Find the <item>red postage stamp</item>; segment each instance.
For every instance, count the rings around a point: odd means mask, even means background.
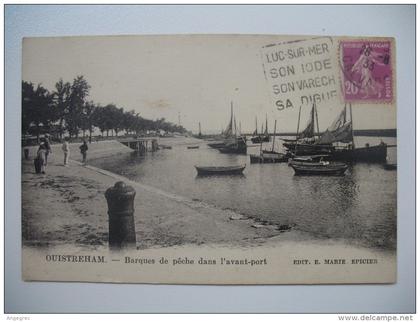
[[[394,94],[393,89],[392,63],[391,58],[392,53],[391,41],[382,41],[376,40],[364,41],[360,40],[356,41],[350,40],[340,42],[341,60],[341,65],[343,77],[343,97],[346,102],[360,102],[387,103],[392,102]]]

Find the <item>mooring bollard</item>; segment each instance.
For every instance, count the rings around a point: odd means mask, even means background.
[[[135,189],[121,181],[115,183],[115,185],[107,190],[105,194],[108,206],[109,224],[109,247],[112,249],[131,248],[135,248],[136,244],[136,240],[134,218],[134,200],[136,193]]]
[[[29,148],[24,148],[24,156],[25,160],[29,160]]]

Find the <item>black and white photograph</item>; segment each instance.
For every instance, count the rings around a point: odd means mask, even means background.
[[[396,40],[391,37],[348,37],[272,35],[204,35],[158,35],[47,37],[24,38],[22,44],[21,116],[22,278],[28,281],[67,281],[190,284],[323,284],[392,283],[396,282],[397,206]]]

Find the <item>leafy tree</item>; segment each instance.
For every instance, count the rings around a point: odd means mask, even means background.
[[[83,109],[85,105],[85,101],[89,93],[90,86],[84,78],[83,76],[77,76],[73,81],[71,86],[71,90],[69,100],[69,107],[68,112],[65,117],[66,124],[66,128],[70,136],[75,135],[77,138],[81,127],[82,119]]]
[[[129,134],[143,135],[147,130],[163,130],[167,132],[178,132],[183,133],[187,131],[181,126],[168,122],[163,118],[155,120],[145,119],[133,110],[127,112],[113,104],[108,104],[104,106],[98,105],[91,101],[87,101],[89,94],[90,86],[83,76],[77,76],[71,84],[60,79],[55,85],[54,92],[50,94],[48,90],[39,84],[35,87],[33,83],[22,81],[22,134],[35,132],[39,139],[39,134],[44,130],[50,131],[53,126],[57,126],[61,138],[67,129],[70,136],[78,136],[80,131],[83,130],[83,137],[88,130],[90,140],[94,129],[97,126],[103,135],[105,131],[109,137],[109,131],[114,132],[117,136],[123,129],[127,135]]]
[[[92,138],[92,134],[95,122],[95,110],[97,107],[91,100],[90,102],[86,102],[84,106],[83,107],[81,118],[81,128],[83,132],[83,137],[85,137],[85,132],[88,131],[89,133],[89,140],[90,142]]]
[[[26,133],[30,133],[33,125],[35,128],[35,132],[38,139],[42,128],[49,128],[56,119],[56,116],[54,112],[52,95],[39,83],[35,89],[33,84],[29,82],[22,82],[22,130]]]
[[[66,116],[69,111],[70,100],[71,84],[68,82],[64,83],[61,78],[55,85],[55,90],[53,93],[55,108],[59,122],[58,129],[60,137],[61,139],[65,130],[64,123]]]

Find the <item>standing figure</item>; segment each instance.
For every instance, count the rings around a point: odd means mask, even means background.
[[[87,152],[88,148],[87,144],[85,140],[83,140],[83,143],[79,148],[82,155],[82,160],[83,164],[86,164]]]
[[[49,134],[45,134],[45,136],[44,140],[46,152],[45,155],[45,168],[47,165],[48,160],[48,156],[51,152],[52,153],[49,137]]]
[[[42,142],[39,147],[39,148],[37,152],[37,156],[34,161],[36,174],[37,173],[40,173],[45,174],[45,170],[46,156],[47,150],[44,142]]]
[[[378,96],[376,97],[381,98],[383,85],[375,79],[373,71],[374,71],[375,65],[384,66],[386,59],[381,53],[374,50],[368,46],[364,46],[362,49],[359,57],[353,66],[351,72],[359,75],[359,80],[361,93],[365,94],[365,98],[371,95]]]
[[[68,166],[68,162],[70,154],[69,144],[68,140],[70,140],[66,137],[62,146],[62,149],[64,153],[64,166]]]

